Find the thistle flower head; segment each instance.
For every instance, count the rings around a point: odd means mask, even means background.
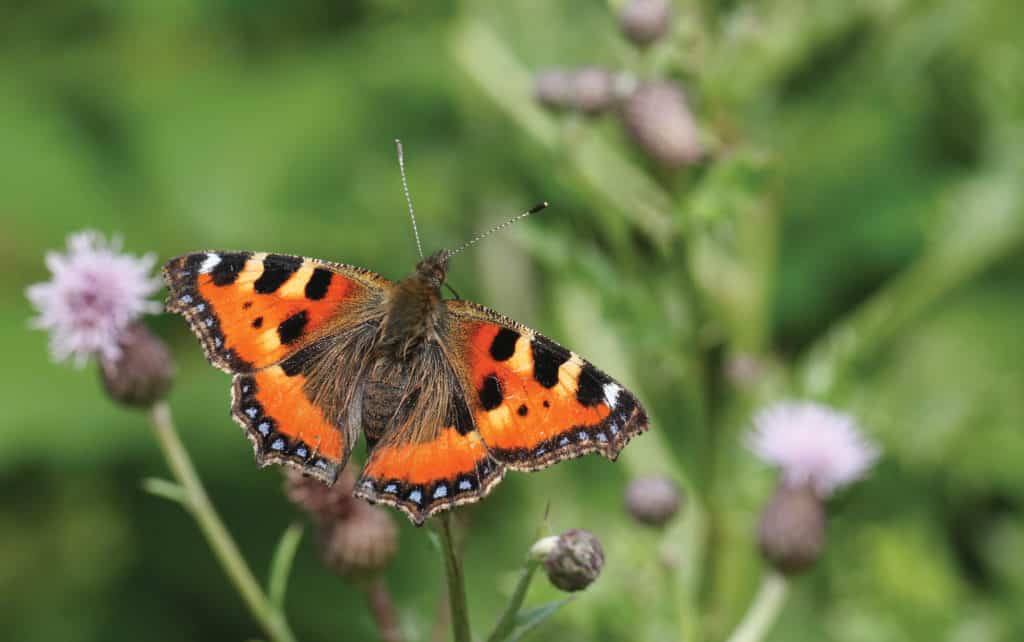
[[[50,332],[50,352],[57,362],[72,358],[79,368],[93,355],[112,362],[120,358],[122,347],[119,342],[125,330],[142,314],[160,312],[161,304],[146,299],[160,288],[160,280],[149,275],[155,263],[155,255],[137,256],[121,253],[121,241],[116,237],[109,242],[96,231],[83,231],[68,237],[66,253],[50,252],[46,255],[46,263],[52,275],[49,281],[32,285],[26,290],[27,297],[40,314],[32,320],[33,326]]]
[[[821,499],[826,499],[837,489],[862,477],[880,455],[879,449],[861,434],[852,417],[821,404],[810,402],[780,402],[765,408],[755,415],[753,430],[746,436],[746,446],[761,460],[780,469],[783,483],[790,486],[809,485]]]

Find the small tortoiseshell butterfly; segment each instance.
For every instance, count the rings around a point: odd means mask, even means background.
[[[369,456],[354,490],[357,497],[398,507],[417,525],[436,512],[482,499],[502,479],[506,469],[531,471],[594,451],[614,460],[630,438],[648,428],[647,414],[633,394],[588,362],[538,333],[481,305],[440,295],[451,251],[443,250],[419,262],[411,275],[396,283],[363,268],[282,254],[212,251],[187,254],[169,261],[162,271],[170,291],[167,309],[185,316],[213,366],[232,374],[232,415],[245,429],[259,465],[287,464],[331,485],[346,462],[361,430],[367,438]]]

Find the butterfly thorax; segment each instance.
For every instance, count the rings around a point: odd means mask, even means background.
[[[386,305],[387,311],[382,326],[379,347],[381,356],[400,362],[406,362],[415,357],[417,352],[428,342],[441,334],[445,320],[445,308],[439,291],[445,279],[447,264],[447,254],[441,251],[419,262],[414,272],[396,285]]]

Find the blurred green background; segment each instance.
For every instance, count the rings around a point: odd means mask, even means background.
[[[797,586],[770,640],[937,640],[981,642],[1024,638],[1024,255],[1024,34],[1014,0],[764,0],[679,0],[673,38],[641,56],[615,29],[615,2],[470,2],[181,0],[149,3],[45,1],[0,4],[0,339],[7,366],[0,371],[0,620],[8,640],[241,640],[260,636],[190,519],[175,505],[141,492],[140,478],[167,474],[144,414],[122,409],[102,396],[94,366],[81,371],[48,361],[45,334],[29,330],[25,286],[47,278],[42,255],[83,227],[124,235],[127,250],[166,258],[197,249],[271,250],[344,261],[399,279],[414,266],[416,252],[399,182],[393,139],[402,138],[425,250],[448,247],[544,198],[553,208],[457,257],[449,278],[461,295],[499,310],[561,341],[634,387],[652,412],[652,432],[629,446],[618,464],[588,457],[532,475],[510,474],[490,498],[470,510],[466,562],[472,618],[480,633],[497,615],[549,502],[553,528],[586,527],[601,537],[609,560],[601,580],[534,633],[534,640],[674,640],[677,628],[663,557],[677,544],[629,521],[620,498],[628,477],[661,469],[685,471],[709,519],[698,585],[707,640],[724,639],[752,597],[761,569],[751,537],[759,509],[771,494],[772,476],[738,445],[753,407],[784,395],[813,395],[854,413],[886,453],[871,477],[833,501],[826,556]],[[276,539],[297,514],[282,495],[279,469],[256,469],[250,446],[229,416],[228,377],[208,366],[182,319],[159,315],[149,325],[171,345],[179,372],[170,400],[180,431],[214,500],[258,575],[264,576]],[[630,144],[613,114],[593,121],[541,112],[531,101],[530,75],[547,67],[592,65],[673,79],[685,89],[709,152],[704,163],[675,172],[659,169]],[[307,533],[290,585],[286,612],[300,640],[368,640],[376,634],[361,591],[322,568]],[[429,637],[444,577],[428,537],[397,514],[402,544],[387,576],[410,640]],[[556,596],[538,580],[530,603]]]

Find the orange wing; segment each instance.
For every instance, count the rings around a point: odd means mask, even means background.
[[[461,362],[457,364],[475,424],[489,452],[499,462],[516,470],[537,470],[563,460],[596,451],[613,461],[630,438],[648,429],[647,415],[636,397],[621,385],[583,359],[536,332],[481,306],[461,300],[448,300],[452,349]]]
[[[364,269],[286,255],[243,252],[199,252],[171,259],[162,270],[170,292],[166,309],[183,315],[200,341],[211,364],[234,375],[232,415],[246,430],[260,464],[283,463],[297,467],[324,480],[333,483],[352,448],[360,427],[313,402],[305,379],[335,335],[352,330],[366,309],[380,303],[391,282]]]
[[[355,495],[371,501],[391,505],[405,512],[418,527],[427,517],[454,506],[474,502],[485,496],[504,477],[504,468],[490,456],[478,432],[471,429],[467,431],[459,422],[443,428],[432,440],[420,443],[404,442],[399,438],[382,441],[373,450],[356,485]]]

